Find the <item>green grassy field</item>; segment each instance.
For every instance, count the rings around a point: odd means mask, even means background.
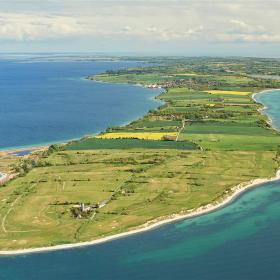
[[[273,176],[276,167],[275,152],[204,152],[200,151],[154,150],[132,149],[134,150],[108,150],[64,151],[56,153],[41,161],[44,166],[35,168],[26,175],[13,181],[7,186],[1,188],[0,197],[0,218],[2,222],[0,233],[0,249],[9,249],[44,246],[89,240],[124,231],[159,217],[192,209],[211,202],[224,195],[232,186],[259,177],[266,177]],[[71,207],[79,202],[95,204],[107,199],[113,195],[113,200],[104,207],[100,209],[93,219],[89,218],[77,219],[71,216]]]
[[[102,149],[133,149],[137,148],[150,149],[163,149],[194,150],[198,149],[198,146],[188,141],[177,141],[179,142],[171,141],[155,141],[151,140],[131,139],[107,139],[90,138],[70,143],[64,148],[67,150],[79,150]]]

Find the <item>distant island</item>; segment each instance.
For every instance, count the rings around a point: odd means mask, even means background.
[[[64,144],[52,145],[48,148],[22,156],[19,160],[12,157],[6,159],[2,169],[11,179],[2,182],[0,173],[1,228],[0,235],[0,250],[4,253],[20,253],[22,249],[43,248],[65,248],[77,245],[87,245],[86,241],[98,242],[152,228],[163,223],[204,213],[214,210],[228,202],[245,189],[274,178],[280,166],[280,134],[271,127],[271,121],[262,112],[263,105],[255,101],[254,95],[265,90],[280,89],[280,74],[279,59],[245,58],[132,58],[149,62],[148,66],[112,71],[89,77],[87,79],[102,82],[135,84],[150,88],[163,88],[162,94],[156,97],[163,102],[162,106],[149,112],[143,117],[124,126],[112,127],[96,136],[90,136]]]

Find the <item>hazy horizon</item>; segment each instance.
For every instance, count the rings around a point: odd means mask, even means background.
[[[257,56],[251,55],[253,56],[247,55],[249,56],[243,55],[207,55],[201,54],[201,55],[167,54],[145,53],[120,52],[103,52],[105,53],[99,52],[66,52],[62,51],[44,52],[35,51],[25,52],[18,51],[18,52],[0,52],[0,59],[2,55],[3,56],[21,56],[25,55],[30,56],[34,55],[45,56],[50,56],[54,55],[68,57],[66,56],[81,57],[86,56],[97,57],[114,58],[114,57],[118,58],[127,57],[137,57],[141,58],[150,57],[160,57],[181,58],[179,57],[186,58],[230,58],[234,59],[243,58],[276,59],[280,59],[280,54],[277,56]]]

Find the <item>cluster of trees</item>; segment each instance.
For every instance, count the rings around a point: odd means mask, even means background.
[[[62,145],[51,145],[48,150],[41,152],[37,153],[34,155],[24,158],[23,158],[17,163],[12,166],[14,171],[20,175],[21,176],[25,175],[27,173],[34,168],[37,167],[51,166],[51,163],[50,163],[46,161],[42,161],[42,158],[46,158],[47,157],[53,153],[58,151],[62,149]]]

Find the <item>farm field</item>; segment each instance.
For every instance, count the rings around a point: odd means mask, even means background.
[[[146,116],[123,127],[109,128],[107,132],[96,137],[103,138],[136,138],[149,139],[159,140],[165,135],[178,136],[178,143],[188,141],[208,150],[237,150],[252,151],[256,150],[265,151],[270,151],[277,150],[280,143],[280,139],[279,134],[268,126],[266,116],[262,115],[257,111],[262,107],[253,101],[250,93],[243,94],[243,92],[237,91],[232,91],[232,94],[224,94],[225,90],[217,93],[211,93],[191,90],[184,88],[171,88],[158,97],[166,102],[166,104],[157,109],[150,111]]]
[[[163,149],[194,150],[198,149],[198,146],[191,142],[187,141],[155,141],[151,140],[133,139],[109,139],[91,138],[87,138],[79,141],[71,142],[67,145],[65,147],[66,150],[79,150],[102,149],[132,149],[136,148],[151,149]]]
[[[165,137],[176,137],[177,135],[177,133],[175,132],[171,132],[167,133],[163,132],[114,132],[110,133],[107,133],[96,136],[96,138],[105,139],[117,139],[121,138],[125,139],[133,138],[147,140],[161,140]]]
[[[211,94],[225,94],[236,95],[245,96],[251,94],[251,92],[236,91],[222,90],[208,90],[207,92]]]

